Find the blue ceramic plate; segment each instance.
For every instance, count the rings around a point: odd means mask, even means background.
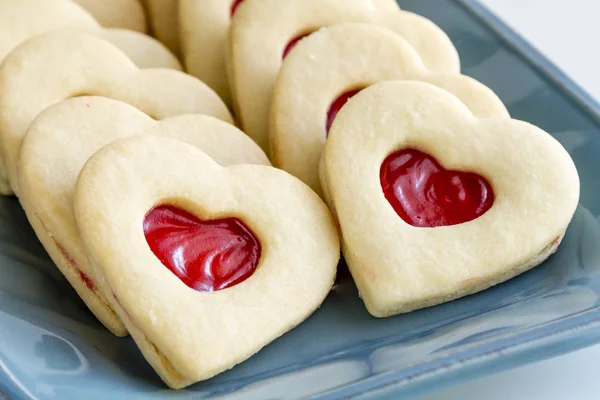
[[[131,339],[118,339],[108,333],[95,320],[49,260],[33,234],[16,200],[0,198],[0,391],[14,399],[148,399],[169,398],[188,399],[221,398],[233,399],[346,398],[404,397],[424,394],[444,385],[567,352],[600,341],[600,141],[599,106],[542,57],[473,0],[405,0],[400,6],[433,19],[448,33],[460,51],[464,72],[487,84],[499,94],[515,118],[529,121],[552,133],[570,152],[579,170],[582,183],[581,202],[559,252],[542,265],[510,281],[479,294],[433,308],[383,320],[370,318],[350,281],[343,284],[308,321],[234,369],[211,380],[177,392],[167,390],[141,356]]]

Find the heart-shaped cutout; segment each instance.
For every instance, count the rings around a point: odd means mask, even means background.
[[[382,189],[386,198],[400,217],[409,224],[416,227],[434,227],[454,225],[470,221],[484,214],[493,205],[494,199],[493,189],[487,180],[480,175],[470,172],[447,170],[442,166],[431,156],[421,151],[414,149],[403,149],[394,152],[387,157],[382,164],[380,172],[380,178]]]
[[[261,246],[259,241],[251,230],[240,219],[232,218],[204,221],[185,211],[173,206],[159,206],[151,209],[145,217],[143,226],[146,239],[152,251],[168,269],[181,279],[189,287],[198,291],[207,292],[222,290],[242,282],[253,274],[258,264],[261,253]]]

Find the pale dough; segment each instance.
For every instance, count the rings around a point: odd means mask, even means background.
[[[323,157],[324,172],[341,232],[345,258],[367,308],[374,316],[383,317],[441,303],[488,288],[539,264],[556,249],[577,207],[579,196],[579,179],[575,165],[564,148],[546,132],[528,123],[510,119],[478,119],[454,96],[429,84],[413,82],[385,82],[373,85],[352,98],[341,111],[332,126]],[[397,214],[384,196],[380,181],[380,169],[383,161],[391,152],[407,147],[417,148],[433,156],[446,168],[474,172],[486,178],[492,186],[495,194],[494,204],[485,214],[467,223],[435,228],[416,228],[404,222]]]
[[[234,126],[208,116],[188,115],[170,118],[157,122],[135,108],[122,102],[100,97],[78,97],[61,102],[47,108],[35,119],[24,139],[19,164],[20,201],[37,235],[55,263],[99,320],[118,336],[126,334],[125,328],[99,291],[90,289],[81,278],[80,271],[96,286],[96,279],[84,253],[73,213],[73,198],[77,176],[87,159],[103,146],[119,139],[140,134],[165,136],[183,141],[198,147],[222,165],[243,164],[271,165],[263,151],[249,138]]]
[[[122,29],[103,29],[98,35],[113,44],[126,54],[139,68],[165,68],[179,70],[183,69],[181,64],[172,52],[163,44],[154,38],[135,31]]]
[[[422,16],[406,11],[390,12],[381,14],[377,25],[390,30],[403,37],[416,51],[419,55],[425,68],[433,72],[452,73],[460,73],[460,58],[457,50],[448,36],[443,30],[430,20]]]
[[[340,95],[350,90],[359,89],[380,81],[391,80],[410,80],[430,82],[451,92],[461,99],[477,117],[486,118],[496,117],[508,118],[509,114],[502,102],[490,89],[473,79],[458,73],[433,73],[424,68],[418,53],[403,37],[383,28],[367,24],[341,24],[328,28],[324,28],[302,41],[284,62],[274,87],[270,122],[269,139],[273,164],[300,178],[318,193],[322,194],[318,173],[319,162],[326,139],[325,123],[330,105]]]
[[[227,45],[228,30],[231,22],[232,0],[180,0],[179,13],[181,45],[186,71],[202,80],[215,90],[227,104],[231,107],[231,96],[228,79],[225,70],[225,49]],[[392,30],[406,38],[415,48],[422,58],[425,65],[430,71],[447,72],[460,72],[460,62],[458,53],[445,33],[436,25],[427,19],[414,13],[394,11],[382,14],[380,25]]]
[[[99,36],[111,42],[127,54],[140,68],[153,67],[171,68],[181,70],[181,65],[171,52],[155,39],[137,32],[123,29],[102,29],[98,22],[85,10],[73,2],[62,0],[0,0],[0,63],[15,48],[21,43],[35,36],[52,31],[64,29],[71,29]]]
[[[20,46],[7,57],[0,68],[0,151],[4,168],[0,169],[0,193],[11,194],[10,186],[18,195],[16,168],[22,139],[34,118],[46,107],[67,98],[85,95],[99,95],[123,101],[138,108],[155,119],[160,119],[185,114],[204,114],[213,116],[231,123],[232,118],[227,108],[217,94],[196,78],[175,70],[161,69],[138,69],[126,56],[110,43],[89,35],[69,32],[56,32],[33,38]]]
[[[226,54],[228,29],[231,21],[231,12],[233,0],[179,0],[179,23],[181,51],[186,71],[190,74],[199,78],[216,91],[228,106],[232,107],[232,100],[226,71],[225,54]]]
[[[339,259],[339,240],[331,214],[319,197],[299,180],[280,170],[267,166],[242,165],[223,168],[199,150],[183,143],[154,136],[144,136],[117,141],[96,153],[86,164],[79,177],[75,195],[75,214],[86,251],[98,278],[100,288],[123,321],[146,358],[165,382],[172,388],[180,388],[211,377],[234,366],[306,319],[324,300],[333,284]],[[258,267],[252,276],[238,285],[217,292],[199,292],[190,288],[164,266],[148,247],[142,227],[145,215],[152,207],[165,202],[184,209],[205,220],[229,217],[239,217],[261,241],[262,254]]]
[[[179,0],[143,0],[147,11],[150,23],[152,34],[169,48],[175,54],[179,56],[180,53],[178,19],[178,14]]]
[[[147,24],[145,11],[140,0],[73,0],[93,15],[97,21],[105,27],[116,28],[122,28],[137,31],[143,33],[147,33]]]
[[[264,150],[268,150],[268,121],[272,92],[277,73],[282,63],[283,52],[289,42],[300,35],[309,33],[323,27],[348,22],[361,22],[378,23],[383,13],[398,11],[398,6],[395,0],[286,0],[251,0],[242,4],[237,11],[230,27],[228,49],[228,70],[236,114],[245,132],[257,142]]]

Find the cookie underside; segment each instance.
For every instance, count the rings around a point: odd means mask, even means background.
[[[75,263],[61,244],[57,242],[46,225],[37,213],[25,211],[27,217],[37,236],[40,241],[52,260],[93,314],[115,335],[121,337],[127,336],[128,332],[114,310],[105,299],[100,296],[99,293],[88,288],[79,275],[80,272]],[[23,207],[26,210],[29,208]]]

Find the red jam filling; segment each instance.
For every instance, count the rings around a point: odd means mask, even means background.
[[[231,16],[233,17],[238,7],[244,0],[234,0],[231,7]]]
[[[166,267],[191,288],[203,292],[216,291],[231,287],[244,281],[254,273],[261,255],[261,246],[259,241],[249,228],[237,218],[228,218],[216,220],[203,221],[187,212],[172,206],[158,206],[149,211],[144,220],[143,228],[146,239],[152,251]]]
[[[326,134],[328,135],[331,127],[336,117],[339,112],[349,99],[358,93],[361,89],[357,89],[344,93],[337,98],[331,105],[327,113],[326,126]]]
[[[97,289],[94,283],[87,274],[78,268],[76,263],[66,250],[57,242],[55,241],[56,246],[60,251],[64,257],[74,269],[78,273],[79,277],[89,290],[94,291]]]
[[[486,179],[476,173],[447,170],[428,154],[415,149],[404,149],[393,152],[385,159],[380,170],[380,181],[385,196],[396,212],[406,223],[416,227],[436,227],[460,224],[476,219],[490,209],[494,201],[494,195],[492,187]]]
[[[76,270],[79,274],[80,278],[88,288],[89,289],[93,291],[95,290],[95,285],[93,281],[89,278],[87,274],[80,270]]]
[[[300,40],[307,36],[311,34],[313,32],[308,32],[310,33],[303,34],[291,40],[287,45],[284,50],[282,57],[282,59],[285,59],[289,53],[297,44]]]

